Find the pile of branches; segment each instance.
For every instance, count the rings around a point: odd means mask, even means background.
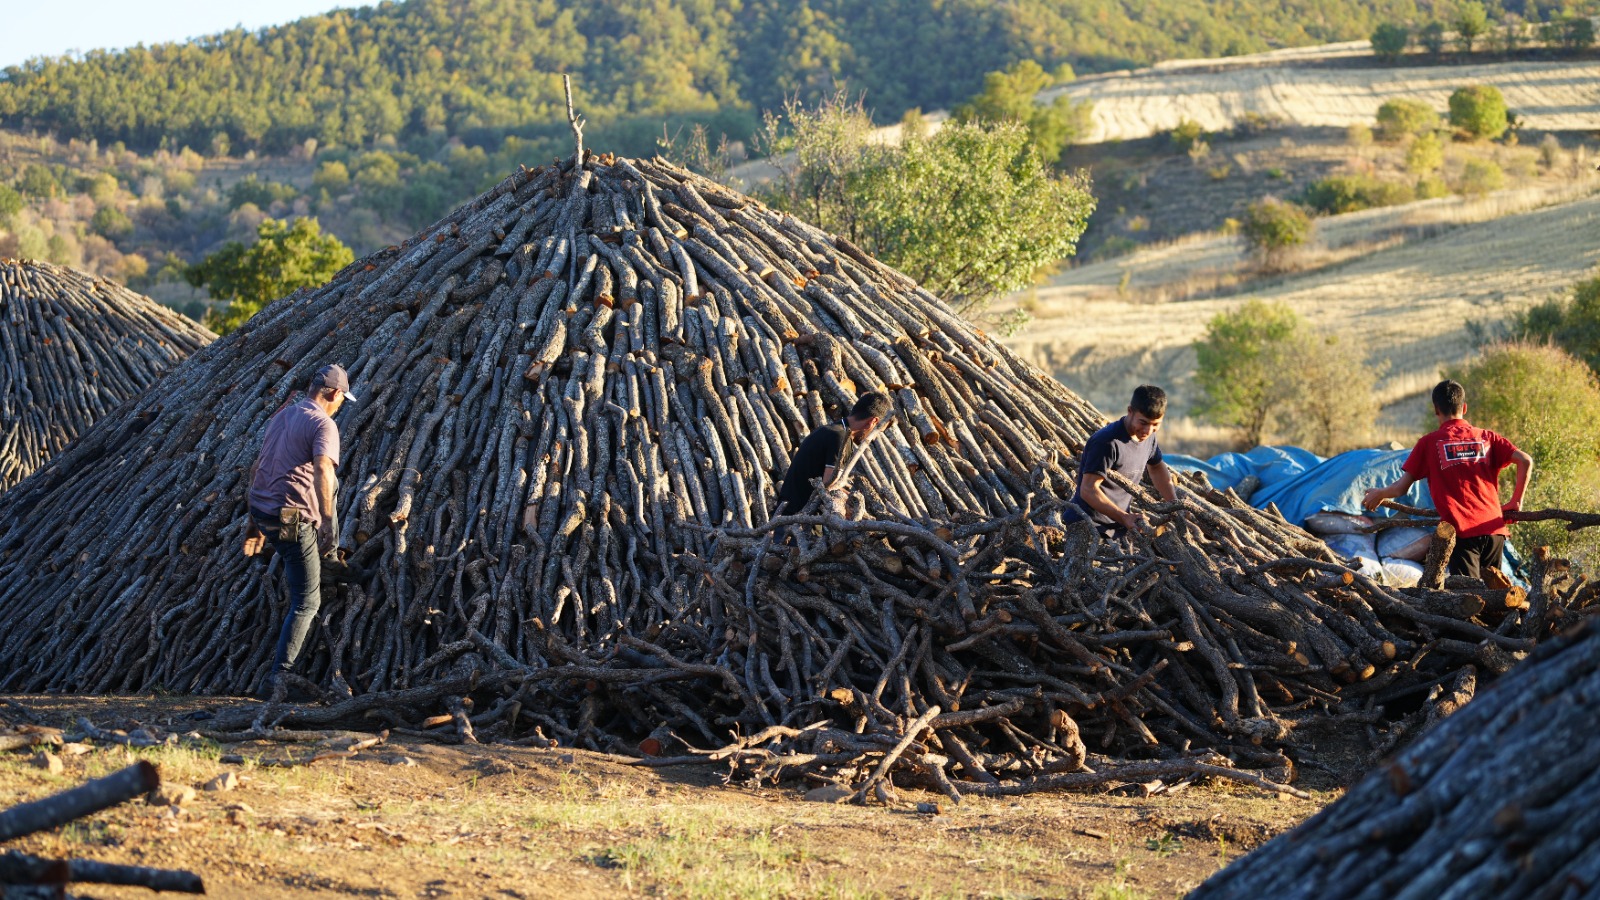
[[[943,303],[848,243],[668,164],[594,157],[520,172],[406,243],[348,267],[327,285],[276,302],[107,420],[0,502],[0,612],[11,625],[0,644],[0,679],[6,689],[111,692],[163,687],[185,693],[251,693],[263,689],[288,598],[277,573],[240,555],[248,477],[267,421],[326,362],[343,363],[361,400],[340,412],[342,541],[363,579],[346,605],[330,607],[329,642],[307,662],[312,679],[349,693],[401,688],[445,675],[422,663],[474,630],[529,666],[546,664],[546,631],[587,649],[658,631],[684,606],[685,556],[707,556],[710,528],[764,525],[795,446],[870,389],[886,391],[898,405],[893,425],[860,463],[857,484],[875,507],[915,517],[1005,513],[1022,501],[1030,468],[1072,456],[1102,420],[1090,405],[951,313]]]
[[[1594,814],[1600,797],[1600,735],[1592,725],[1600,711],[1600,629],[1592,616],[1538,649],[1533,656],[1470,704],[1296,829],[1263,846],[1211,878],[1191,895],[1197,899],[1265,896],[1288,898],[1419,897],[1497,898],[1591,896],[1600,882],[1600,816]]]
[[[41,261],[0,259],[0,492],[16,484],[104,416],[138,394],[172,367],[216,337],[185,317],[115,283]]]
[[[195,873],[77,859],[55,860],[15,851],[0,852],[0,897],[33,900],[68,897],[64,890],[68,884],[95,884],[145,887],[154,891],[205,894],[203,879]],[[57,794],[0,811],[0,842],[59,827],[157,790],[161,782],[155,765],[142,761],[120,771]]]
[[[0,686],[11,690],[261,692],[288,601],[277,573],[240,555],[247,476],[267,420],[325,362],[344,363],[362,400],[341,412],[343,545],[354,550],[339,586],[330,586],[305,670],[327,706],[246,708],[219,716],[217,734],[369,722],[397,733],[558,744],[665,759],[715,760],[754,775],[813,774],[875,797],[892,777],[925,781],[952,795],[1079,785],[1104,777],[1108,758],[1183,777],[1249,765],[1287,781],[1298,727],[1311,718],[1374,722],[1385,691],[1424,691],[1483,659],[1498,665],[1532,645],[1505,608],[1467,610],[1455,593],[1408,598],[1347,572],[1309,534],[1194,483],[1175,506],[1142,501],[1161,533],[1112,546],[1061,515],[1084,439],[1104,421],[1093,407],[955,316],[941,302],[850,244],[668,164],[589,156],[519,173],[411,240],[345,269],[326,286],[280,300],[121,410],[0,501]],[[779,481],[798,442],[868,389],[889,393],[897,412],[852,462],[851,492],[787,522],[768,519]]]
[[[1226,777],[1289,792],[1298,762],[1317,764],[1308,737],[1332,728],[1374,732],[1374,755],[1469,700],[1480,673],[1503,672],[1535,642],[1514,634],[1523,622],[1520,590],[1395,591],[1326,558],[1310,535],[1225,493],[1186,489],[1176,503],[1141,498],[1154,530],[1116,543],[1061,515],[1063,488],[1042,467],[1032,472],[1032,491],[1010,515],[929,521],[902,516],[871,518],[861,494],[830,494],[802,515],[781,517],[761,528],[715,530],[709,554],[680,560],[691,572],[674,590],[685,601],[672,621],[606,648],[575,646],[553,631],[544,632],[546,665],[528,667],[476,630],[426,662],[436,668],[471,660],[451,682],[310,707],[263,707],[226,712],[213,726],[217,733],[305,728],[367,719],[406,734],[455,741],[499,740],[610,751],[649,765],[711,763],[753,780],[808,777],[840,785],[858,800],[888,800],[894,783],[936,789],[955,799],[1134,782],[1156,792],[1203,777]]]

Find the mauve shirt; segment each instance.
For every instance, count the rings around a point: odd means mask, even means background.
[[[337,426],[308,396],[274,414],[268,423],[249,496],[249,504],[257,513],[275,518],[282,507],[299,509],[308,515],[313,527],[320,527],[323,518],[314,484],[314,457],[328,456],[336,468],[339,463],[340,444]]]

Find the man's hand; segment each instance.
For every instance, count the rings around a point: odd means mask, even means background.
[[[1521,511],[1521,501],[1517,499],[1513,499],[1502,505],[1502,513],[1513,513]]]
[[[1367,490],[1364,494],[1362,502],[1362,507],[1367,511],[1375,511],[1381,504],[1385,500],[1390,498],[1390,495],[1386,488],[1372,488]]]
[[[1142,514],[1124,513],[1120,522],[1121,525],[1128,530],[1141,533],[1147,533],[1151,530],[1149,524]]]
[[[259,529],[252,518],[247,524],[243,545],[243,556],[252,557],[261,553],[265,544],[265,537]]]
[[[331,515],[324,519],[318,529],[318,535],[319,549],[322,555],[326,555],[336,550],[339,535],[338,520],[336,516]]]

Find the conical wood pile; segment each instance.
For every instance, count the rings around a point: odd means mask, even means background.
[[[0,259],[0,492],[16,484],[78,436],[190,354],[216,338],[210,332],[185,317],[115,283],[43,261]]]
[[[1199,749],[1287,772],[1294,724],[1344,709],[1340,689],[1353,683],[1371,697],[1452,671],[1480,652],[1507,655],[1531,642],[1488,630],[1442,598],[1455,617],[1415,609],[1400,595],[1347,573],[1306,533],[1195,483],[1175,505],[1140,501],[1162,533],[1119,548],[1061,519],[1076,454],[1102,418],[1092,407],[953,315],[935,298],[847,243],[667,164],[593,158],[520,172],[405,244],[350,266],[325,287],[280,300],[109,419],[0,504],[0,687],[12,690],[246,692],[262,688],[287,602],[278,573],[240,555],[246,482],[267,419],[329,361],[344,364],[361,399],[338,416],[345,444],[339,504],[358,582],[329,594],[301,671],[349,700],[328,709],[279,709],[271,719],[290,726],[365,715],[407,729],[448,710],[462,740],[486,733],[631,752],[686,752],[743,738],[723,759],[754,773],[810,771],[849,781],[849,765],[877,766],[873,790],[906,767],[951,793],[1104,783],[1080,770],[1092,751],[1143,760],[1136,777],[1213,775],[1232,763]],[[898,407],[892,425],[859,459],[848,498],[828,497],[792,528],[794,547],[773,546],[768,518],[778,483],[798,442],[869,388],[889,392]]]

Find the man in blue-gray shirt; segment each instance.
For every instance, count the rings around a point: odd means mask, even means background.
[[[1177,497],[1171,472],[1165,464],[1156,437],[1166,410],[1166,393],[1155,385],[1140,385],[1134,392],[1125,416],[1100,429],[1086,442],[1078,472],[1078,484],[1072,500],[1081,518],[1088,518],[1108,537],[1117,537],[1129,530],[1141,530],[1144,526],[1143,519],[1130,513],[1132,495],[1105,476],[1114,471],[1136,485],[1147,471],[1159,495],[1170,502]]]
[[[332,417],[351,396],[347,372],[339,365],[326,365],[313,376],[306,393],[298,402],[283,407],[269,421],[251,478],[248,500],[252,527],[268,540],[282,559],[292,609],[281,627],[271,674],[276,686],[281,685],[280,674],[290,672],[320,607],[321,556],[337,548],[339,528],[335,498],[337,483],[335,473],[340,457],[340,435]]]

